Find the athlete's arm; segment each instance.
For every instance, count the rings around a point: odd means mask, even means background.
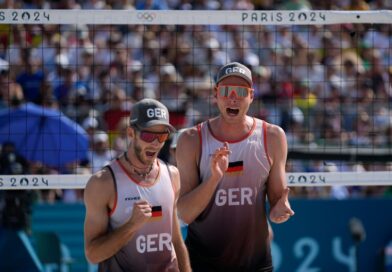
[[[284,131],[279,126],[269,124],[266,126],[267,130],[267,148],[271,161],[271,167],[267,185],[267,192],[270,205],[270,220],[275,223],[282,223],[288,220],[290,216],[294,215],[294,213],[290,206],[288,199],[289,188],[287,187],[285,171],[285,167],[287,158],[287,143]]]
[[[188,272],[192,271],[191,269],[189,257],[187,249],[183,240],[179,223],[177,213],[177,201],[179,196],[180,190],[180,176],[177,168],[173,166],[170,166],[170,170],[172,178],[173,186],[175,193],[175,201],[173,211],[173,220],[172,239],[173,245],[175,250],[180,271],[183,272],[183,271]]]
[[[109,210],[114,207],[115,192],[114,185],[111,174],[108,169],[104,169],[91,177],[86,186],[84,193],[84,199],[86,210],[84,226],[85,255],[90,262],[95,263],[101,262],[109,258],[115,254],[131,239],[134,234],[151,216],[151,207],[146,201],[142,201],[135,203],[133,212],[130,220],[122,226],[108,234]]]
[[[211,176],[201,184],[198,169],[198,162],[200,154],[200,144],[199,137],[196,126],[182,133],[177,143],[176,156],[177,166],[179,170],[181,178],[181,184],[180,197],[178,203],[178,210],[180,218],[186,223],[189,224],[194,221],[207,206],[211,199],[219,182],[228,166],[228,154],[230,153],[227,144],[216,150],[211,156]]]

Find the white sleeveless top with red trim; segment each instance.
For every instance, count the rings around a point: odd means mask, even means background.
[[[232,152],[229,156],[229,167],[219,184],[208,206],[188,227],[187,245],[190,253],[198,255],[199,259],[232,270],[254,271],[257,269],[268,268],[272,266],[270,251],[265,207],[266,195],[266,185],[270,169],[270,163],[266,146],[266,123],[254,117],[252,129],[245,138],[235,142],[229,142],[229,148]],[[202,183],[210,177],[210,159],[215,150],[223,146],[224,140],[218,139],[212,134],[208,121],[198,125],[201,146],[200,167],[200,178]]]
[[[152,217],[133,237],[124,247],[113,256],[99,265],[99,271],[108,271],[112,272],[121,271],[160,271],[178,271],[178,265],[172,241],[172,224],[175,195],[168,168],[163,162],[158,161],[159,169],[159,174],[155,183],[148,186],[140,184],[131,178],[126,170],[119,160],[115,160],[109,166],[113,171],[116,190],[116,201],[113,209],[110,213],[109,231],[117,228],[121,226],[130,219],[133,209],[133,204],[141,199],[145,199],[153,206]]]

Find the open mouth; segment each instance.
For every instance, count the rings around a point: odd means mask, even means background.
[[[226,109],[226,113],[230,116],[237,116],[239,112],[239,109],[227,108]]]
[[[154,157],[157,152],[151,151],[146,151],[146,156],[151,158]]]

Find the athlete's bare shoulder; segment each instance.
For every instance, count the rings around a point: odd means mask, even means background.
[[[285,133],[283,129],[279,126],[272,124],[266,123],[266,131],[267,149],[272,162],[273,163],[283,161],[285,161],[287,156],[287,142]]]
[[[176,166],[169,164],[168,165],[168,169],[172,178],[172,180],[171,180],[176,194],[178,194],[180,189],[180,176],[178,168]]]
[[[185,129],[181,135],[183,137],[187,138],[191,138],[198,137],[199,133],[198,135],[198,126],[195,126]]]
[[[186,175],[189,176],[192,172],[196,171],[195,168],[199,159],[200,154],[201,150],[201,145],[200,126],[194,126],[183,131],[179,137],[177,144],[176,153],[176,159],[178,168],[182,177]]]
[[[171,175],[176,175],[174,176],[178,175],[178,168],[175,166],[171,164],[168,164],[168,168],[170,172]]]
[[[88,186],[90,184],[99,184],[100,186],[104,186],[109,183],[112,182],[113,178],[111,173],[108,167],[104,167],[104,168],[99,171],[98,171],[91,176],[88,182]]]
[[[283,129],[279,126],[274,124],[272,124],[265,122],[266,124],[266,129],[267,137],[272,138],[270,137],[277,139],[275,138],[281,139],[279,140],[285,139],[285,133]]]
[[[87,183],[85,190],[85,194],[93,197],[94,198],[101,198],[101,200],[107,200],[113,197],[115,191],[113,177],[108,167],[104,167],[103,169],[97,172],[92,175]]]
[[[182,132],[178,140],[177,146],[177,150],[189,149],[193,149],[193,148],[198,146],[199,144],[199,133],[198,128],[197,126],[193,126],[195,127],[188,128]]]

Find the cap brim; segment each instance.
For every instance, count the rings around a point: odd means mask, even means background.
[[[253,84],[253,82],[246,76],[242,74],[238,74],[240,73],[236,74],[233,73],[225,75],[218,79],[220,80],[216,82],[216,85],[224,79],[228,77],[233,76],[240,77],[246,80],[250,85],[251,87]]]
[[[141,128],[147,128],[157,125],[163,125],[169,128],[170,132],[176,132],[176,129],[170,124],[168,124],[168,123],[161,120],[151,120],[145,124],[144,125],[144,126],[137,125]]]

